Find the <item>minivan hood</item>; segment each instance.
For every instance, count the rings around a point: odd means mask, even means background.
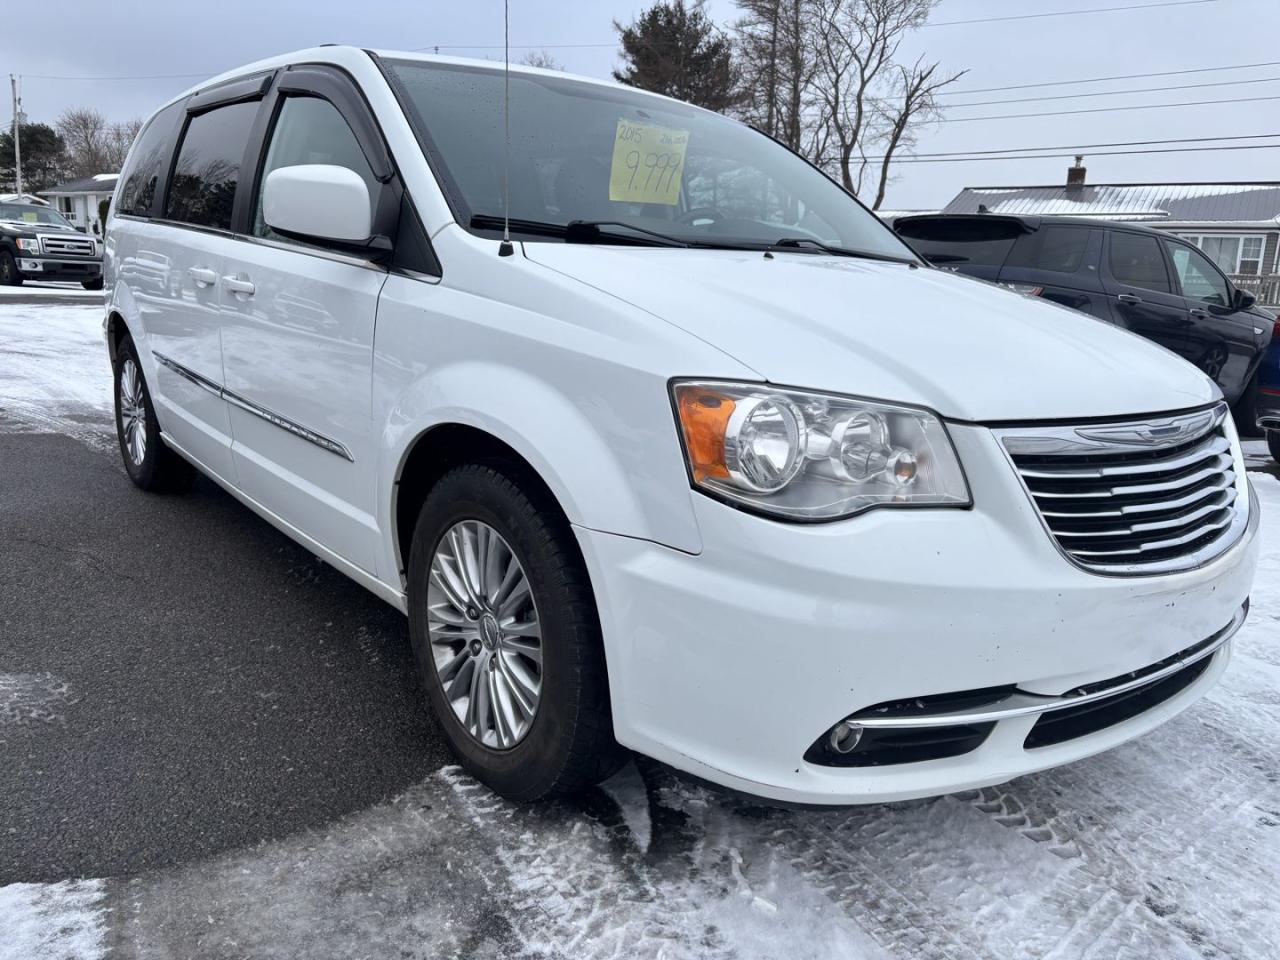
[[[1221,396],[1216,384],[1190,364],[1146,340],[1084,314],[945,271],[875,261],[780,251],[767,258],[758,252],[525,243],[525,254],[532,260],[620,298],[716,346],[773,383],[925,405],[952,419],[980,421],[1087,418],[1168,411],[1205,404]],[[675,369],[674,375],[714,375],[716,371]]]

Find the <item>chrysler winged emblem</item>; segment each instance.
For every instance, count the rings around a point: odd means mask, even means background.
[[[1181,416],[1156,419],[1144,422],[1130,422],[1113,426],[1100,425],[1076,428],[1075,433],[1084,438],[1102,442],[1141,445],[1172,445],[1201,436],[1214,426],[1221,417],[1221,410],[1209,410]]]

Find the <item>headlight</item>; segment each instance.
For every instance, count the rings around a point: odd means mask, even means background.
[[[39,241],[35,238],[18,238],[16,242],[19,249],[34,253],[39,253]]]
[[[940,419],[926,410],[878,401],[774,388],[757,384],[708,381],[676,381],[672,389],[691,477],[695,486],[763,513],[794,520],[829,520],[852,515],[877,506],[968,506],[972,503],[960,463]]]

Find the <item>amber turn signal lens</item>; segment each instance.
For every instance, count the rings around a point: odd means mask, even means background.
[[[695,482],[701,482],[709,478],[726,479],[730,476],[725,460],[725,439],[728,423],[736,405],[734,399],[696,385],[683,385],[676,388],[677,406]]]

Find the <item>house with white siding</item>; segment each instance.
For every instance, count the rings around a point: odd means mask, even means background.
[[[118,177],[117,173],[106,173],[70,181],[40,192],[41,196],[48,199],[62,215],[83,231],[101,236],[102,228],[99,217],[100,203],[113,195]]]
[[[986,213],[1011,215],[1084,217],[1115,221],[1135,221],[1179,235],[1201,248],[1239,286],[1255,293],[1263,304],[1280,304],[1280,182],[1156,183],[1086,184],[1084,167],[1078,164],[1068,171],[1067,183],[1050,186],[992,186],[964,188],[941,212],[948,214]]]

